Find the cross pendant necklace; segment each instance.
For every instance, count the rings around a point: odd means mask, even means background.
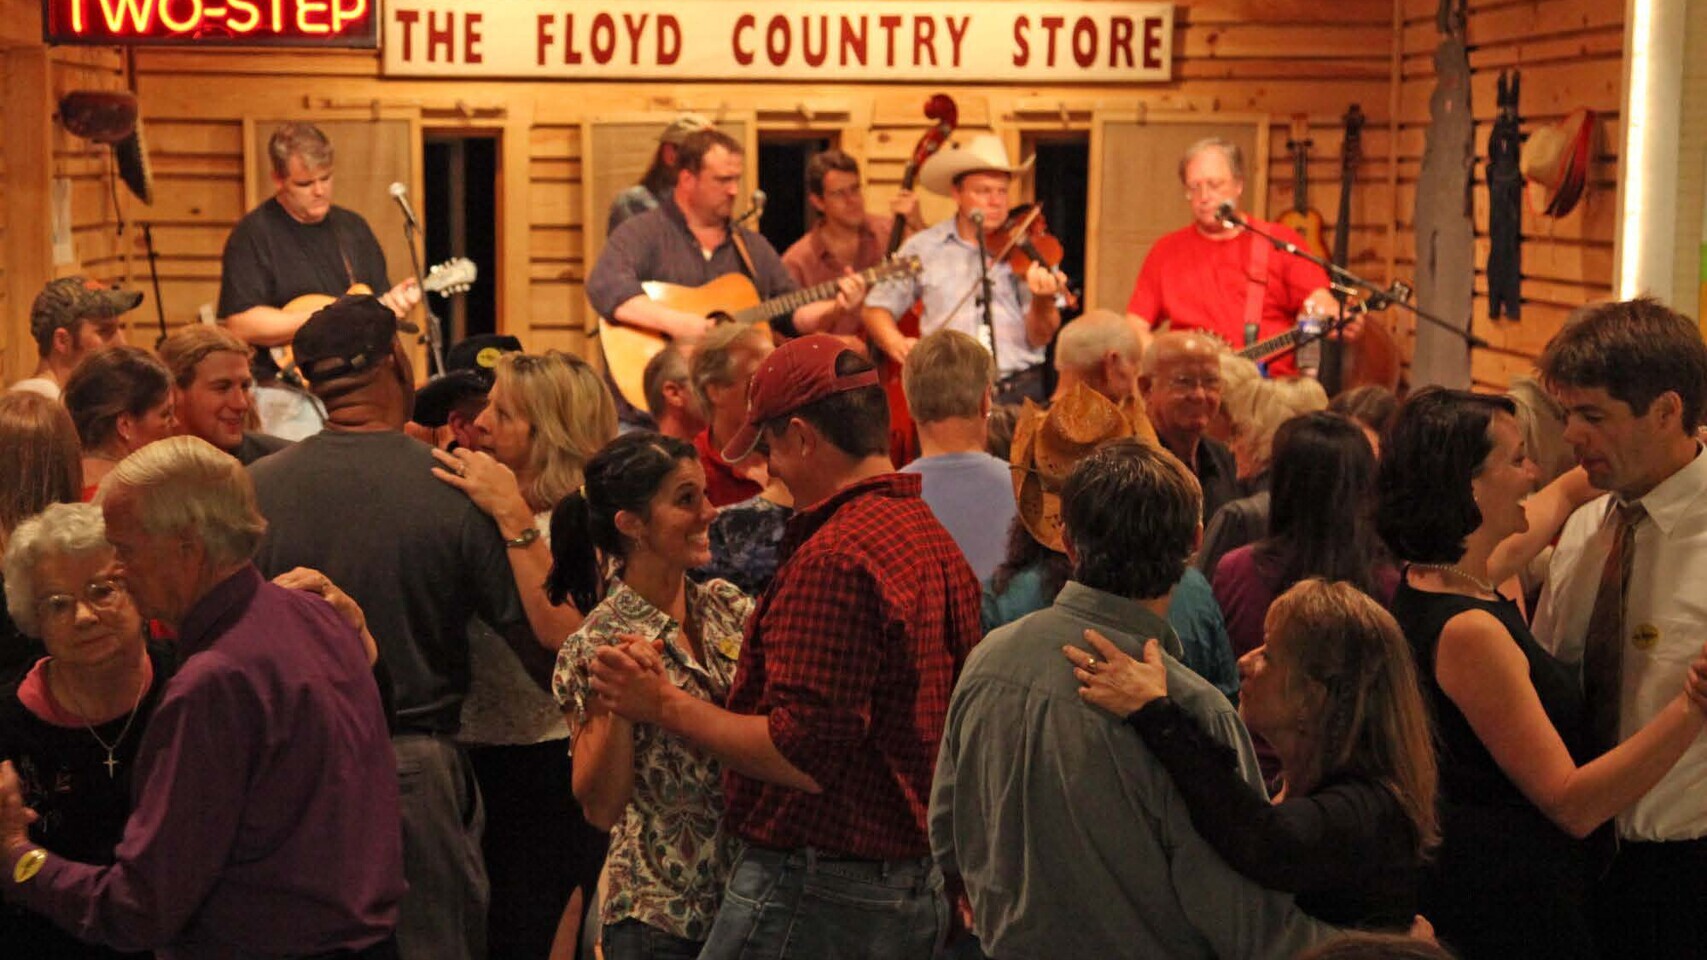
[[[105,751],[107,757],[101,763],[106,767],[110,779],[116,779],[116,770],[119,764],[115,756],[116,750],[123,740],[135,719],[136,714],[147,685],[139,681],[135,702],[120,732],[112,743],[108,744],[96,731],[72,696],[69,687],[65,689],[66,703],[83,724],[89,733]]]

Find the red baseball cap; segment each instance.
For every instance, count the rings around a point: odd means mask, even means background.
[[[826,397],[849,390],[878,385],[875,368],[841,376],[836,373],[837,360],[845,353],[853,353],[840,338],[824,334],[815,334],[788,341],[771,353],[760,365],[749,384],[747,413],[743,427],[720,452],[728,463],[738,462],[751,454],[758,443],[761,425]]]

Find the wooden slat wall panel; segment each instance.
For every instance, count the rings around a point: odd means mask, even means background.
[[[1625,4],[1602,0],[1471,0],[1467,31],[1472,72],[1471,104],[1475,122],[1476,164],[1472,191],[1477,273],[1472,313],[1473,330],[1492,344],[1472,355],[1472,378],[1477,389],[1503,390],[1513,376],[1522,376],[1574,306],[1611,296],[1619,162],[1622,56]],[[1523,211],[1522,319],[1490,321],[1487,316],[1488,193],[1484,173],[1487,138],[1495,115],[1498,70],[1513,67],[1522,70],[1521,110],[1525,133],[1560,119],[1580,105],[1595,109],[1601,116],[1600,138],[1588,189],[1576,211],[1557,221]],[[1428,120],[1428,100],[1434,86],[1435,0],[1394,0],[1399,27],[1400,82],[1397,138],[1392,154],[1397,166],[1395,269],[1401,277],[1415,271],[1414,207]],[[1407,358],[1413,334],[1407,322],[1400,327]]]
[[[137,231],[134,226],[121,226],[145,209],[119,181],[109,146],[77,138],[56,124],[52,133],[53,177],[71,180],[71,213],[76,263],[58,268],[61,273],[79,272],[106,282],[133,283],[126,235]],[[54,49],[50,55],[52,92],[56,101],[73,90],[126,90],[129,84],[124,53],[116,48],[68,47]]]
[[[373,107],[422,111],[424,125],[464,126],[457,105],[529,116],[525,141],[504,146],[526,151],[527,209],[505,212],[526,218],[525,249],[509,249],[505,270],[527,278],[500,321],[532,348],[585,349],[581,331],[585,322],[580,123],[589,115],[694,109],[716,116],[720,109],[756,111],[761,130],[813,130],[839,135],[844,146],[866,161],[872,208],[885,204],[925,123],[919,108],[932,88],[891,84],[745,85],[714,83],[611,83],[454,82],[382,79],[376,54],[350,51],[216,51],[137,49],[136,80],[152,142],[158,198],[146,215],[154,221],[168,315],[173,324],[193,320],[196,306],[216,296],[219,253],[229,227],[243,213],[242,122],[245,115],[360,114]],[[1395,37],[1391,0],[1204,0],[1176,5],[1175,79],[1167,84],[1052,87],[951,86],[965,131],[1028,125],[1065,110],[1065,128],[1087,132],[1096,109],[1267,112],[1272,119],[1268,212],[1275,214],[1292,202],[1290,163],[1283,149],[1290,115],[1308,113],[1315,145],[1310,177],[1311,203],[1333,218],[1338,198],[1339,117],[1350,102],[1358,101],[1369,118],[1352,210],[1352,265],[1383,279],[1392,253],[1388,176],[1395,144],[1387,133]],[[1183,225],[1186,206],[1163,198],[1155,209],[1137,212]],[[806,122],[797,111],[803,103],[825,114],[835,104],[834,119]],[[926,215],[942,215],[947,202],[931,199]]]

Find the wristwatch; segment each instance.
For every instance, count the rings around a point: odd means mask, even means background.
[[[33,878],[40,870],[47,860],[47,853],[39,847],[29,849],[20,856],[13,866],[12,879],[15,884],[22,884]]]
[[[535,542],[540,536],[540,532],[537,527],[530,526],[522,531],[515,537],[504,541],[504,545],[508,548],[524,548]]]

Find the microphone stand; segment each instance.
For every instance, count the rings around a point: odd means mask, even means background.
[[[416,248],[417,225],[412,217],[406,215],[404,219],[404,231],[413,269],[421,295],[421,301],[426,321],[421,339],[428,345],[430,365],[429,376],[446,372],[443,348],[441,320],[433,309],[425,285],[425,277],[422,271],[421,260]]]
[[[984,225],[981,218],[974,223],[977,236],[978,260],[980,271],[978,286],[982,329],[988,338],[989,350],[999,375],[999,361],[996,332],[993,321],[993,283],[989,268],[989,258]]]
[[[1467,348],[1490,346],[1487,341],[1417,307],[1395,294],[1392,288],[1384,289],[1330,261],[1316,256],[1292,243],[1255,227],[1246,218],[1233,215],[1220,218],[1224,224],[1242,228],[1271,244],[1277,250],[1300,257],[1324,269],[1333,284],[1365,293],[1366,311],[1373,311],[1396,305],[1425,321],[1450,332],[1464,341]],[[1342,295],[1339,320],[1313,337],[1299,339],[1298,346],[1333,334],[1337,336],[1350,319]],[[1405,289],[1400,283],[1394,288]]]

